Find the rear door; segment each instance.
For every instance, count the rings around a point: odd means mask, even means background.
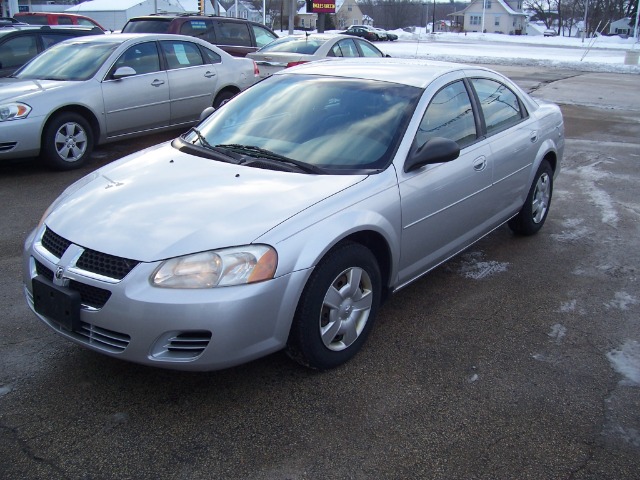
[[[167,63],[167,72],[170,88],[171,124],[176,125],[197,121],[202,111],[206,108],[212,106],[218,80],[217,65],[221,64],[221,57],[208,49],[204,58],[196,43],[177,40],[164,40],[159,43]]]
[[[161,67],[159,51],[156,41],[150,41],[136,44],[128,48],[116,61],[102,84],[103,96],[106,116],[107,136],[112,137],[163,127],[170,124],[170,91],[167,73]],[[137,74],[119,79],[114,79],[113,74],[118,67],[132,67]]]
[[[248,24],[244,22],[240,22],[220,20],[214,20],[217,45],[218,46],[233,56],[243,57],[257,49],[253,44],[250,30]]]

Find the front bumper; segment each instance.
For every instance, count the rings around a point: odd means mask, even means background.
[[[31,157],[39,155],[41,135],[44,117],[29,117],[23,119],[7,121],[0,123],[0,160],[5,159],[13,159]]]
[[[53,330],[74,342],[101,353],[141,364],[183,370],[216,370],[243,363],[282,349],[285,345],[300,293],[308,275],[308,271],[301,271],[256,284],[208,289],[165,289],[152,287],[148,279],[159,263],[139,263],[121,280],[117,281],[74,267],[81,248],[73,245],[58,257],[50,252],[41,242],[44,226],[27,240],[24,258],[24,276],[25,292],[28,304],[40,319]],[[32,281],[38,275],[60,285],[62,289],[79,291],[83,297],[79,323],[71,329],[55,319],[35,312]]]

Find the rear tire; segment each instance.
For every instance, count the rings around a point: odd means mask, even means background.
[[[319,370],[334,368],[348,361],[360,350],[373,326],[381,298],[381,274],[375,258],[371,251],[357,243],[346,243],[327,254],[315,269],[306,285],[295,314],[287,345],[287,354],[302,365]]]
[[[522,208],[518,214],[507,223],[513,232],[522,235],[532,235],[538,232],[542,227],[545,221],[549,211],[553,190],[553,172],[549,163],[547,160],[543,160],[538,168],[528,195]]]
[[[71,112],[65,112],[55,116],[47,123],[42,136],[41,157],[45,164],[54,169],[63,171],[80,168],[89,160],[93,147],[93,133],[89,124],[85,118],[78,114]]]
[[[226,90],[219,93],[218,94],[215,98],[212,106],[216,110],[225,104],[233,98],[233,97],[237,94],[228,90]]]

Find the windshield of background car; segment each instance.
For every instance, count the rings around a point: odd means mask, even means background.
[[[169,29],[171,22],[166,20],[161,20],[149,19],[147,20],[130,20],[122,30],[122,33],[167,33]]]
[[[419,88],[387,82],[324,76],[283,74],[273,76],[255,85],[212,114],[199,128],[209,145],[238,145],[258,147],[292,159],[338,173],[362,172],[362,170],[382,170],[390,164],[422,92]],[[197,133],[192,132],[184,138],[193,144],[199,141]]]
[[[17,72],[14,76],[21,79],[80,81],[86,80],[92,77],[111,54],[120,45],[112,42],[101,42],[91,43],[72,41],[68,41],[54,45],[46,50]]]
[[[285,38],[278,39],[263,47],[259,51],[260,53],[267,52],[286,52],[304,54],[314,54],[322,44],[326,43],[328,39],[318,38],[299,38],[283,37]]]

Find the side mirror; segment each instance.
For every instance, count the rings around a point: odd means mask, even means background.
[[[137,72],[131,67],[127,66],[123,66],[116,69],[112,76],[113,79],[119,79],[131,76],[136,75]]]
[[[207,107],[202,111],[200,115],[199,120],[201,122],[210,116],[215,110],[215,108],[213,107]]]
[[[441,137],[436,137],[431,139],[421,146],[416,149],[412,149],[404,166],[404,171],[409,172],[428,164],[434,164],[448,162],[454,160],[459,157],[460,149],[458,145],[455,141]]]

